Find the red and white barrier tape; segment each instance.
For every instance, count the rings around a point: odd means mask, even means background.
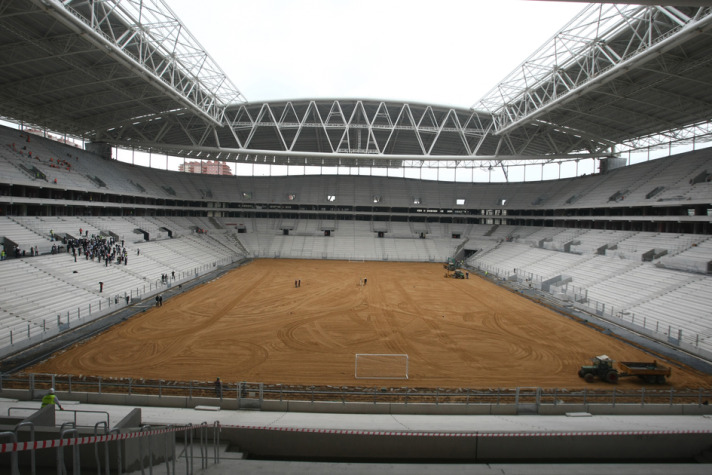
[[[120,434],[110,434],[98,436],[89,436],[74,438],[43,440],[31,442],[26,442],[8,443],[0,444],[0,453],[18,452],[21,451],[63,447],[121,440],[157,435],[191,429],[199,428],[202,426],[182,426],[165,429],[150,430]]]

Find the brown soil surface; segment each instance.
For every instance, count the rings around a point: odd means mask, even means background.
[[[591,387],[576,375],[579,367],[595,355],[606,354],[618,361],[652,361],[655,357],[474,275],[467,280],[445,279],[442,264],[289,260],[257,260],[205,285],[166,301],[163,306],[132,317],[127,321],[32,368],[27,372],[175,380],[211,380],[219,376],[226,382],[250,381],[302,385],[364,386],[383,385],[419,387],[508,388],[520,387],[569,388]],[[354,378],[354,362],[356,353],[409,354],[409,380],[367,380]],[[668,388],[696,388],[712,386],[712,377],[667,361],[674,367]],[[638,378],[625,378],[619,384],[620,389],[635,389],[644,386]],[[361,278],[368,278],[367,286],[358,285]],[[301,287],[295,289],[295,281],[300,279]],[[593,386],[611,386],[597,381]]]

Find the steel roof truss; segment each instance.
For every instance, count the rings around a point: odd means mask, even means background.
[[[541,48],[485,97],[478,106],[497,114],[497,130],[500,134],[509,128],[520,126],[536,117],[544,109],[565,99],[570,100],[577,94],[594,87],[593,80],[608,75],[613,79],[612,72],[622,73],[618,66],[657,48],[662,43],[674,44],[673,39],[694,20],[673,7],[609,6],[598,5],[588,7],[547,45]],[[710,11],[699,9],[694,18],[709,23]],[[620,41],[627,34],[627,45],[621,45]],[[652,54],[646,54],[645,61],[653,58]],[[547,70],[547,64],[550,72],[542,76],[541,72]],[[587,33],[583,37],[580,32]]]
[[[362,100],[357,101],[351,114],[348,120],[349,129],[356,128],[358,141],[355,147],[351,142],[351,137],[349,137],[349,150],[359,152],[363,151],[367,152],[369,151],[368,144],[375,141],[372,130],[372,123],[366,111]],[[363,146],[361,132],[365,127],[366,133],[366,147]],[[361,123],[361,127],[355,127],[355,125]]]
[[[339,101],[333,101],[328,115],[326,121],[327,126],[338,129],[343,129],[337,142],[336,147],[331,147],[336,151],[342,151],[344,143],[346,143],[346,148],[350,150],[349,143],[349,125],[346,119],[340,103]],[[331,123],[334,118],[339,122],[336,123]]]
[[[383,145],[383,149],[386,150],[392,139],[397,130],[403,129],[407,129],[414,130],[421,147],[421,150],[424,154],[424,150],[422,147],[422,142],[419,135],[417,133],[415,122],[411,114],[409,114],[409,109],[407,104],[404,104],[400,109],[388,136],[385,143]],[[410,122],[410,127],[407,126],[399,127],[400,121],[406,121]]]
[[[225,109],[225,117],[226,127],[233,138],[240,148],[243,148],[244,146],[238,135],[234,125],[238,117],[236,112],[232,120],[228,118],[228,113],[229,109]]]
[[[85,18],[79,11],[66,4],[67,9],[72,8],[75,18],[82,18],[90,28],[115,46],[119,51],[135,60],[149,73],[169,85],[181,96],[193,104],[218,124],[223,116],[222,108],[228,104],[245,100],[241,94],[229,81],[224,74],[162,0],[107,0],[87,4],[91,11],[89,18]],[[114,23],[126,25],[126,30],[115,33]]]

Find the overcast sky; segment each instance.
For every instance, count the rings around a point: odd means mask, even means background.
[[[274,0],[166,0],[170,7],[246,98],[253,102],[295,99],[346,98],[397,100],[470,108],[553,36],[585,7],[584,3],[514,0]],[[506,179],[499,169],[492,171],[473,170],[459,175],[451,169],[441,171],[406,169],[394,171],[395,176],[449,180],[502,181]],[[552,178],[593,172],[594,162],[580,166],[570,163],[561,168],[557,165],[546,172],[542,166],[527,174],[521,166],[509,171],[512,180]],[[116,150],[119,159],[133,163],[175,170],[184,160]],[[238,174],[259,175],[290,173],[287,167],[229,164]],[[297,173],[322,173],[319,167],[298,167]],[[381,169],[372,169],[372,174],[386,173]]]
[[[255,102],[273,100],[311,98],[353,98],[398,100],[464,107],[472,106],[585,7],[583,3],[512,0],[168,0],[168,4],[246,98]]]

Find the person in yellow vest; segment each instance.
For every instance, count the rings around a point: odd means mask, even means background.
[[[60,403],[58,399],[54,393],[54,388],[50,388],[49,392],[42,399],[41,407],[44,407],[50,404],[56,404],[59,408],[60,410],[64,410]]]

